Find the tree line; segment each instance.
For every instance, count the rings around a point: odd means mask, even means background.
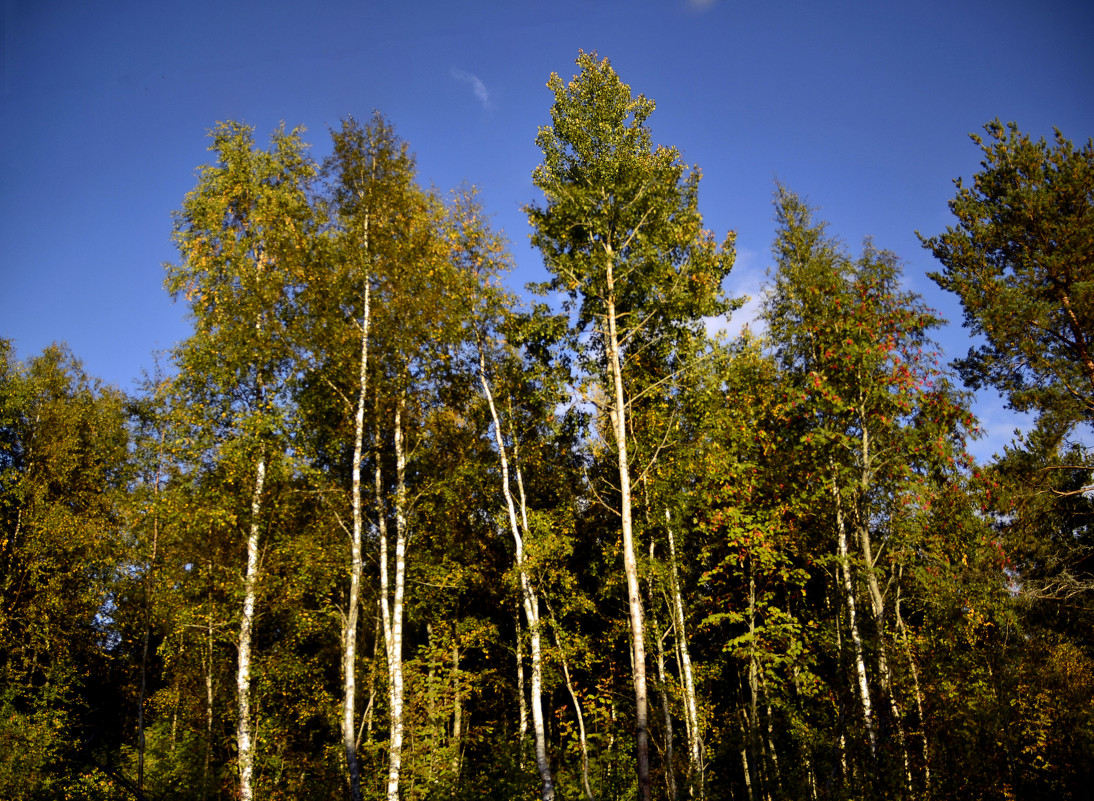
[[[987,124],[981,169],[950,201],[955,225],[922,242],[942,264],[933,280],[959,296],[975,343],[951,372],[932,338],[943,320],[904,285],[900,258],[867,242],[854,253],[790,187],[776,185],[774,259],[760,314],[763,330],[729,339],[710,333],[741,301],[728,296],[735,240],[717,241],[698,212],[699,170],[650,136],[653,100],[632,93],[604,59],[582,53],[569,83],[552,74],[550,122],[535,139],[543,155],[526,215],[551,279],[520,298],[503,288],[512,258],[471,188],[443,194],[419,185],[413,155],[384,116],[344,120],[324,161],[313,160],[299,130],[278,129],[264,147],[244,123],[219,123],[210,134],[212,156],[173,220],[179,260],[166,266],[166,289],[187,307],[193,332],[132,395],[101,384],[61,345],[21,361],[7,340],[0,352],[0,795],[14,799],[640,799],[1089,798],[1094,750],[1094,587],[1089,430],[1094,408],[1094,145],[1030,139],[1013,125]],[[992,388],[1036,421],[989,464],[976,464],[966,446],[978,432],[968,389]]]

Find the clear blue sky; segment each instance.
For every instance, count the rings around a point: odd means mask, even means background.
[[[704,174],[699,201],[707,223],[719,236],[736,229],[739,253],[730,292],[755,296],[770,260],[773,181],[779,179],[814,203],[838,234],[854,247],[867,235],[905,259],[908,284],[955,324],[942,338],[949,358],[967,348],[958,305],[924,276],[936,267],[913,233],[938,234],[948,223],[953,178],[975,172],[980,153],[966,136],[996,116],[1040,137],[1058,127],[1075,142],[1094,136],[1094,3],[1079,0],[866,2],[757,0],[422,2],[126,1],[0,0],[0,336],[13,338],[23,358],[58,340],[67,342],[92,374],[126,389],[153,363],[153,351],[168,348],[188,333],[183,310],[162,291],[163,263],[174,259],[170,220],[207,158],[205,133],[217,120],[238,119],[257,127],[260,142],[280,123],[305,126],[316,158],[327,154],[328,130],[346,116],[384,112],[418,155],[421,180],[443,190],[471,182],[512,242],[518,268],[512,286],[543,277],[540,259],[529,247],[522,205],[538,197],[529,177],[540,159],[533,137],[548,120],[550,72],[570,78],[578,49],[597,50],[633,88],[658,102],[651,122],[656,142],[677,146]],[[1014,427],[996,399],[984,395],[977,407],[990,437],[974,450],[988,457]]]

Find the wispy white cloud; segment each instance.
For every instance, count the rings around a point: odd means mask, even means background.
[[[740,298],[747,295],[748,300],[726,320],[725,316],[708,318],[704,321],[709,335],[720,333],[730,339],[737,338],[747,326],[753,334],[760,335],[764,332],[765,326],[759,315],[763,300],[764,285],[766,281],[766,269],[762,264],[760,253],[741,248],[737,252],[734,266],[723,287],[731,297]]]
[[[475,75],[462,70],[453,68],[451,71],[451,77],[469,85],[478,100],[485,110],[489,111],[493,109],[493,104],[490,98],[489,90],[480,78]]]

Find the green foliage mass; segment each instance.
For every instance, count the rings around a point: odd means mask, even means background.
[[[511,258],[470,187],[446,196],[418,185],[413,154],[384,117],[343,123],[324,164],[314,162],[298,131],[277,130],[263,148],[246,125],[222,122],[211,131],[213,157],[174,219],[180,261],[166,268],[168,290],[187,306],[194,330],[132,397],[94,381],[63,346],[19,361],[11,342],[0,346],[0,796],[11,799],[227,799],[239,796],[237,664],[246,581],[255,593],[249,689],[256,799],[350,798],[342,722],[355,492],[363,522],[354,682],[361,798],[387,798],[391,675],[383,612],[397,558],[405,558],[404,729],[399,795],[403,800],[541,797],[529,710],[531,640],[497,450],[502,441],[523,544],[523,568],[539,599],[545,740],[557,798],[633,799],[638,794],[634,662],[620,528],[623,493],[606,376],[620,375],[649,691],[650,784],[653,798],[758,799],[1053,799],[1089,795],[1094,749],[1094,574],[1088,437],[1094,392],[1090,353],[1093,147],[1032,140],[1012,125],[988,124],[980,172],[956,190],[953,228],[925,242],[943,264],[934,280],[961,298],[970,332],[984,337],[956,366],[969,388],[994,388],[1038,423],[988,464],[976,465],[965,450],[977,424],[931,338],[941,321],[905,284],[900,258],[869,243],[854,255],[797,194],[777,185],[772,272],[763,298],[764,335],[710,336],[707,323],[731,311],[732,235],[719,246],[699,215],[699,171],[651,137],[652,100],[632,93],[606,60],[582,53],[571,83],[552,74],[550,122],[535,139],[543,154],[528,219],[562,307],[519,299],[500,288]],[[245,561],[257,534],[256,568]]]

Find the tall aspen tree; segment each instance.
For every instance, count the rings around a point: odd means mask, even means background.
[[[603,434],[616,453],[623,564],[627,589],[635,702],[635,732],[638,793],[642,801],[650,798],[648,708],[644,623],[633,522],[631,459],[628,452],[631,403],[637,398],[632,383],[644,351],[679,327],[699,328],[702,318],[728,310],[720,287],[733,262],[732,236],[720,248],[703,226],[697,203],[699,171],[685,166],[675,148],[654,145],[646,122],[655,104],[621,82],[608,61],[582,52],[576,61],[580,71],[568,85],[554,73],[547,84],[554,96],[550,126],[541,128],[536,139],[544,160],[532,175],[546,202],[527,207],[534,245],[538,247],[553,278],[549,288],[568,294],[570,307],[576,309],[575,326],[592,335],[582,356],[591,378],[597,384],[609,430]]]

